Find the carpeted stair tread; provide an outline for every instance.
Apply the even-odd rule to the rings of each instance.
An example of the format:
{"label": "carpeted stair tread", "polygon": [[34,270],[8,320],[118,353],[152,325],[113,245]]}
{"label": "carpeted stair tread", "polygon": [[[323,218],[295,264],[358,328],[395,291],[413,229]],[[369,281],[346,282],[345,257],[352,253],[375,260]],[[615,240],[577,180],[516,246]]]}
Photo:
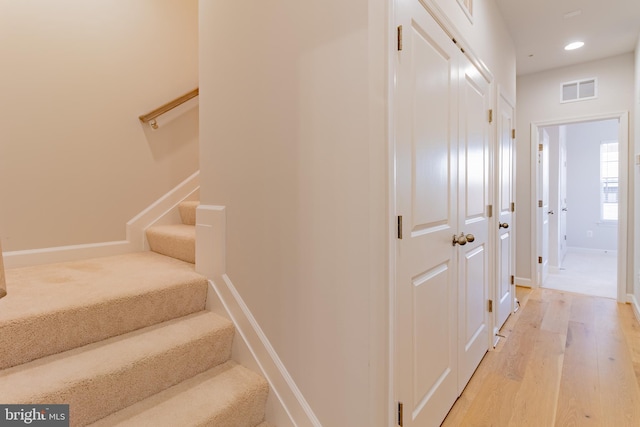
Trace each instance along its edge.
{"label": "carpeted stair tread", "polygon": [[0,371],[0,394],[3,404],[16,403],[70,403],[71,426],[82,426],[113,413],[227,361],[230,355],[234,329],[230,321],[210,312],[204,311],[79,348]]}
{"label": "carpeted stair tread", "polygon": [[0,300],[0,369],[24,363],[37,358],[57,353],[199,311],[204,309],[208,284],[206,278],[196,273],[193,265],[151,252],[142,252],[95,259],[6,270],[6,281],[11,290],[6,297]]}
{"label": "carpeted stair tread", "polygon": [[227,427],[255,427],[264,420],[268,386],[263,378],[251,371],[231,361],[203,373],[99,421],[90,427],[167,427],[180,426],[187,427],[204,426]]}
{"label": "carpeted stair tread", "polygon": [[146,236],[152,251],[190,263],[195,263],[195,226],[183,224],[173,224],[169,225],[162,225],[149,227],[146,231]]}
{"label": "carpeted stair tread", "polygon": [[255,427],[275,427],[274,425],[270,423],[265,421],[265,422],[262,423]]}
{"label": "carpeted stair tread", "polygon": [[179,204],[179,210],[181,218],[183,224],[192,225],[196,225],[196,210],[199,205],[199,201],[184,201]]}

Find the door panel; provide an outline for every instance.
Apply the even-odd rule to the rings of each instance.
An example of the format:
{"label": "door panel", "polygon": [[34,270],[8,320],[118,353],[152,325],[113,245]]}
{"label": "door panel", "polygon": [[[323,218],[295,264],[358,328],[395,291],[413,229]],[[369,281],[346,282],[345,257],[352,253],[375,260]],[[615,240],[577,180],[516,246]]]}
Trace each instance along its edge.
{"label": "door panel", "polygon": [[515,227],[511,205],[514,200],[514,171],[513,166],[515,154],[514,149],[514,141],[512,137],[514,109],[501,95],[498,101],[498,157],[497,162],[498,180],[497,203],[498,210],[497,215],[498,225],[503,224],[503,227],[497,226],[498,239],[497,250],[497,284],[495,324],[495,334],[500,329],[514,308],[515,286],[511,284],[511,277],[514,273],[513,265],[514,261],[513,254],[513,231]]}
{"label": "door panel", "polygon": [[489,283],[488,266],[488,237],[489,219],[487,215],[487,206],[489,202],[489,135],[490,125],[488,119],[490,100],[489,84],[468,59],[461,55],[460,76],[459,130],[459,203],[458,207],[459,223],[459,231],[465,235],[474,235],[474,241],[458,247],[459,252],[459,293],[459,329],[458,342],[459,371],[458,386],[461,392],[489,347],[489,321],[487,307]]}
{"label": "door panel", "polygon": [[434,425],[443,419],[457,397],[457,324],[456,287],[457,281],[456,252],[451,242],[457,227],[457,141],[458,51],[451,41],[418,1],[405,1],[400,4],[399,19],[404,29],[404,48],[398,56],[396,95],[396,210],[403,218],[403,236],[396,244],[396,360],[395,371],[397,398],[404,403],[404,426],[418,426]]}
{"label": "door panel", "polygon": [[541,286],[547,278],[549,270],[549,230],[550,226],[549,219],[549,215],[550,209],[549,200],[549,136],[547,131],[543,128],[540,140],[538,154],[539,200],[541,203],[538,208],[538,218],[539,230],[541,230],[540,241],[538,246],[540,251],[539,257],[543,260],[538,263],[538,286]]}
{"label": "door panel", "polygon": [[567,199],[566,176],[567,172],[566,151],[566,141],[563,136],[560,141],[560,174],[559,193],[560,201],[559,224],[559,237],[560,241],[559,254],[559,266],[561,267],[567,251],[567,207],[566,203]]}

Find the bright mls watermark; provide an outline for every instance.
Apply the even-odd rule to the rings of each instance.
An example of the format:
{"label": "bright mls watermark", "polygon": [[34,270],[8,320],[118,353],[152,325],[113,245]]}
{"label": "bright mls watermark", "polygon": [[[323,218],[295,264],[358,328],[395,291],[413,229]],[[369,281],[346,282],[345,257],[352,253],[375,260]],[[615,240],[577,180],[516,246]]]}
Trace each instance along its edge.
{"label": "bright mls watermark", "polygon": [[0,404],[0,427],[28,426],[47,427],[69,427],[69,405],[65,404],[52,404],[48,405],[44,404],[31,405],[9,404]]}

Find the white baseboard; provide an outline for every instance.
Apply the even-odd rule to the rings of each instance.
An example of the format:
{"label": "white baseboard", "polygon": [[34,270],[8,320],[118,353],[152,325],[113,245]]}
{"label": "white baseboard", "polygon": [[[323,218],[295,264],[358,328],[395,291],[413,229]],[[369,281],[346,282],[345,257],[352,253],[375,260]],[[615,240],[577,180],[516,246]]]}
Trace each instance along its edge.
{"label": "white baseboard", "polygon": [[179,223],[181,221],[178,208],[179,203],[185,200],[197,200],[199,196],[199,171],[197,171],[175,187],[159,199],[146,208],[132,219],[126,225],[126,235],[127,241],[131,242],[135,252],[149,249],[145,233],[146,229],[152,225]]}
{"label": "white baseboard", "polygon": [[134,251],[133,247],[129,241],[115,241],[111,242],[107,242],[47,248],[29,250],[5,252],[3,254],[5,268],[16,268],[29,266],[86,259],[100,257],[116,255],[127,253]]}
{"label": "white baseboard", "polygon": [[172,223],[181,222],[177,205],[184,200],[197,200],[199,187],[199,171],[197,171],[177,186],[141,212],[126,224],[126,240],[45,248],[7,252],[3,253],[5,268],[15,268],[52,263],[63,262],[115,255],[147,250],[149,249],[146,240],[145,229],[154,224]]}
{"label": "white baseboard", "polygon": [[226,212],[224,206],[199,205],[196,215],[196,271],[209,278],[209,291],[207,301],[207,309],[229,318],[234,322],[238,339],[234,339],[233,359],[245,366],[260,372],[269,382],[270,392],[267,404],[267,421],[282,427],[321,427],[320,423],[246,304],[226,273]]}
{"label": "white baseboard", "polygon": [[515,280],[516,285],[518,286],[531,288],[533,287],[531,279],[523,278],[516,277]]}
{"label": "white baseboard", "polygon": [[633,311],[638,322],[640,323],[640,304],[638,300],[634,294],[628,294],[627,296],[627,300],[631,305],[633,309]]}

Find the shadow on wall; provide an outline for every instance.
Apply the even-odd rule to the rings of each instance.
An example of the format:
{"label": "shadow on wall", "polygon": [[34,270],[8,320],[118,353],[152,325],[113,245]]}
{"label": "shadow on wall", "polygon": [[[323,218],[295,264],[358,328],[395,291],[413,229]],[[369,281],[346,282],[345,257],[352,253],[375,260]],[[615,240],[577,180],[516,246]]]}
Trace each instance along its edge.
{"label": "shadow on wall", "polygon": [[199,135],[199,106],[194,107],[176,117],[166,121],[158,121],[159,125],[158,129],[154,129],[148,124],[140,123],[145,135],[149,148],[154,160],[159,161],[164,159],[179,151],[189,141],[197,140]]}

